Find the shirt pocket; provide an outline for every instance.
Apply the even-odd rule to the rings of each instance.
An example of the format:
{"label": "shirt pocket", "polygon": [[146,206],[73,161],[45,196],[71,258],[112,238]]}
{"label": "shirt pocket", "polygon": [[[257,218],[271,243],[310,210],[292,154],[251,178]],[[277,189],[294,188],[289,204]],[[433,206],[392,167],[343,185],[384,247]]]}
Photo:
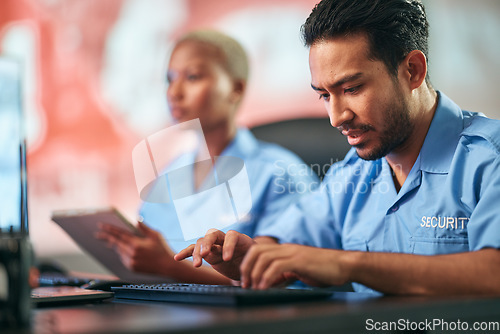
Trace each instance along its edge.
{"label": "shirt pocket", "polygon": [[428,237],[414,237],[416,236],[410,238],[410,250],[412,254],[423,255],[431,255],[450,254],[464,252],[468,252],[469,250],[468,238],[462,237],[447,238],[445,237],[438,238]]}

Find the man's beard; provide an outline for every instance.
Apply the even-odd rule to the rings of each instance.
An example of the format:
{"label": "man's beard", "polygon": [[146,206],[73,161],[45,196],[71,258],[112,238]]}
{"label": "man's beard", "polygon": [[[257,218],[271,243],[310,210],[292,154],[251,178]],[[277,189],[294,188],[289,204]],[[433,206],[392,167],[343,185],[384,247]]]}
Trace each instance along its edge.
{"label": "man's beard", "polygon": [[[396,91],[397,96],[399,97],[397,101],[390,105],[386,110],[387,119],[386,124],[380,137],[380,144],[372,150],[365,153],[359,153],[364,146],[364,144],[360,144],[355,147],[359,156],[365,160],[376,160],[382,158],[407,141],[414,128],[414,124],[410,120],[408,105]],[[369,124],[366,126],[372,128]]]}

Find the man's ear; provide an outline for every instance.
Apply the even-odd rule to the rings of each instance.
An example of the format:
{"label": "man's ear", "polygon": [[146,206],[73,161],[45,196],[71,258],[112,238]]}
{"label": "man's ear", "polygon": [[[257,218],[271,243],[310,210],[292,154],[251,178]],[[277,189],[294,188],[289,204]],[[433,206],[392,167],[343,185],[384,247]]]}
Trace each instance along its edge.
{"label": "man's ear", "polygon": [[426,58],[423,52],[419,50],[413,50],[407,55],[402,63],[404,76],[407,81],[408,81],[410,90],[413,90],[421,86],[425,80],[427,73],[427,65]]}
{"label": "man's ear", "polygon": [[233,82],[233,91],[231,97],[232,101],[237,103],[241,102],[242,99],[246,89],[246,85],[247,85],[246,81],[241,79],[235,79]]}

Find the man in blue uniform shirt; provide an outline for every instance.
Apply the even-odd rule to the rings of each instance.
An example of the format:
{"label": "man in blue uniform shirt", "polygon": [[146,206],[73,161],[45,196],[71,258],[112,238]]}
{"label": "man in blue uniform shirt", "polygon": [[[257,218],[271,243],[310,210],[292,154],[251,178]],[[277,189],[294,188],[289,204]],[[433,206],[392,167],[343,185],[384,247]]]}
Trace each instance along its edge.
{"label": "man in blue uniform shirt", "polygon": [[500,197],[500,122],[461,109],[442,93],[434,90],[427,76],[427,53],[428,25],[423,5],[415,0],[323,0],[313,10],[302,29],[306,45],[310,47],[311,86],[322,98],[333,125],[344,134],[353,148],[342,161],[332,167],[319,191],[291,206],[275,224],[259,232],[262,237],[252,239],[236,232],[210,231],[205,237],[176,255],[177,261],[192,255],[194,265],[199,266],[203,258],[221,273],[241,282],[241,286],[262,289],[291,278],[297,278],[314,285],[338,285],[353,281],[356,291],[372,290],[390,294],[500,294],[500,212],[497,204]]}

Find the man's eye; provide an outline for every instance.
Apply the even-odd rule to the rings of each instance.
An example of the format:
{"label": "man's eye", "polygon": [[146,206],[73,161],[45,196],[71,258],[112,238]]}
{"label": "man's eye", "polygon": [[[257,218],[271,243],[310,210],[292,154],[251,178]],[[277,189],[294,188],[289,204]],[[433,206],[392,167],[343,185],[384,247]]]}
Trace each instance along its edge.
{"label": "man's eye", "polygon": [[357,86],[349,88],[344,89],[344,93],[347,94],[354,94],[358,92],[361,86],[360,84],[359,86]]}
{"label": "man's eye", "polygon": [[322,98],[324,101],[328,101],[329,100],[329,96],[331,96],[327,93],[323,93],[325,94],[320,94],[319,97],[320,101]]}

